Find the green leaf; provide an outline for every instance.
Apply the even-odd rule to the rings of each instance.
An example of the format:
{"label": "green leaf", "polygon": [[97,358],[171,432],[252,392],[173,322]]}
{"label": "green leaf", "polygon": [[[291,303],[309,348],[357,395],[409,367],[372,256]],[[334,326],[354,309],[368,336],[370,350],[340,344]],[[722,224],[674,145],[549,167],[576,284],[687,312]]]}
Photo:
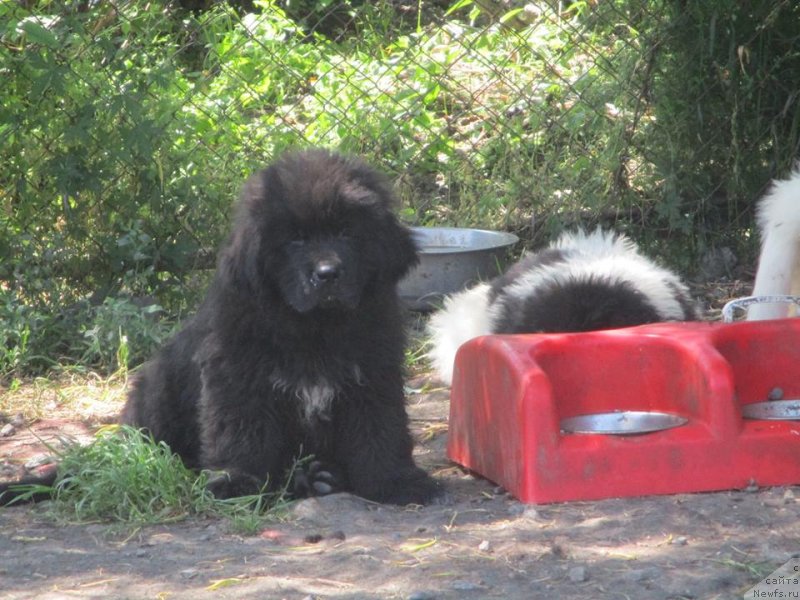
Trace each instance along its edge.
{"label": "green leaf", "polygon": [[457,2],[446,11],[445,16],[449,16],[453,13],[462,8],[473,4],[473,0],[460,0]]}
{"label": "green leaf", "polygon": [[56,48],[60,45],[57,37],[37,20],[27,19],[20,23],[19,27],[26,35],[30,42],[45,46],[51,48]]}
{"label": "green leaf", "polygon": [[501,16],[500,21],[501,23],[505,23],[514,18],[514,17],[525,10],[522,8],[516,8],[518,9],[513,9]]}

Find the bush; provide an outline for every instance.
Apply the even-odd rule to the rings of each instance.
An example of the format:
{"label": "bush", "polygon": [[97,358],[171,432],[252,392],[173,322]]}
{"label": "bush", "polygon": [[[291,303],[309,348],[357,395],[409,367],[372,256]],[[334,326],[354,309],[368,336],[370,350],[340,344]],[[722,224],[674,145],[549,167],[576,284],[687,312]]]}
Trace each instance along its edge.
{"label": "bush", "polygon": [[800,83],[800,4],[717,0],[703,3],[663,2],[669,18],[652,44],[658,65],[653,78],[654,118],[642,132],[642,139],[649,147],[645,155],[663,181],[657,211],[669,226],[685,232],[697,253],[713,245],[730,245],[744,257],[753,258],[756,240],[748,234],[752,224],[754,203],[772,176],[785,175],[800,150],[800,104],[797,93]]}
{"label": "bush", "polygon": [[[751,234],[754,200],[771,175],[783,173],[798,150],[800,67],[796,2],[762,3],[615,0],[601,3],[544,1],[308,2],[304,0],[212,2],[159,3],[125,0],[113,3],[0,3],[0,201],[0,256],[13,258],[0,261],[0,309],[10,325],[0,341],[0,375],[40,370],[59,362],[80,361],[113,370],[126,337],[129,363],[139,362],[179,316],[193,309],[225,230],[231,205],[244,178],[286,148],[314,144],[362,155],[396,178],[404,218],[412,224],[444,224],[513,230],[536,247],[570,226],[614,225],[687,272],[709,246],[732,245],[745,260],[752,260],[756,245]],[[142,298],[163,308],[165,320],[143,311]]]}

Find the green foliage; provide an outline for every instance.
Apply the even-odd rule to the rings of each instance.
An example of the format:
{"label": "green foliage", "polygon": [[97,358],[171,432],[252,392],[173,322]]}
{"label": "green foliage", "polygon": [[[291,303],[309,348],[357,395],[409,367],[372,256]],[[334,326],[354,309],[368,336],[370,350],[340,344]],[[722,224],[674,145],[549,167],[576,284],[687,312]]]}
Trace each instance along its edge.
{"label": "green foliage", "polygon": [[[4,165],[0,178],[3,209],[0,213],[0,251],[13,259],[0,261],[0,308],[11,321],[0,349],[0,375],[13,371],[37,371],[58,360],[77,361],[112,369],[121,334],[135,344],[130,358],[140,360],[160,337],[146,311],[136,317],[125,300],[116,298],[152,295],[173,313],[186,307],[186,296],[176,285],[193,268],[197,249],[216,246],[235,183],[228,179],[218,180],[201,173],[210,160],[194,150],[195,141],[185,138],[193,123],[177,118],[193,85],[192,73],[181,70],[182,51],[179,25],[170,9],[137,2],[121,2],[113,9],[98,6],[86,12],[41,16],[9,2],[0,6],[0,60],[5,79],[0,106],[0,152]],[[107,322],[114,316],[123,317],[115,326]]]}
{"label": "green foliage", "polygon": [[701,3],[663,2],[670,18],[661,33],[658,77],[654,77],[655,110],[653,122],[641,132],[651,144],[647,155],[664,181],[660,211],[672,226],[694,233],[694,241],[700,244],[729,243],[736,246],[751,221],[753,200],[772,176],[786,174],[800,147],[800,105],[796,91],[800,82],[800,6],[795,2],[754,3],[721,0]]}
{"label": "green foliage", "polygon": [[173,331],[175,322],[162,316],[162,308],[155,304],[145,305],[129,297],[108,297],[100,304],[94,305],[87,301],[80,301],[53,314],[47,306],[37,307],[22,302],[13,294],[0,290],[0,322],[4,323],[0,331],[0,378],[26,373],[31,374],[38,373],[64,362],[74,362],[106,372],[112,372],[139,364],[157,349]]}
{"label": "green foliage", "polygon": [[535,247],[570,226],[616,226],[688,270],[707,246],[724,243],[753,247],[752,203],[770,176],[783,173],[800,145],[798,4],[784,0],[772,3],[643,1],[511,3],[485,0],[419,3],[367,2],[257,1],[249,14],[215,2],[196,12],[182,11],[177,4],[124,0],[113,3],[89,3],[74,11],[69,3],[1,3],[0,13],[0,257],[0,300],[0,376],[40,371],[55,363],[79,361],[110,370],[120,367],[118,355],[134,365],[165,337],[175,319],[195,307],[207,266],[227,227],[231,204],[243,179],[283,149],[314,144],[363,155],[395,177],[408,222],[511,229]]}
{"label": "green foliage", "polygon": [[141,523],[170,521],[184,518],[192,512],[194,506],[208,504],[202,482],[163,444],[159,444],[135,430],[126,429],[119,435],[112,432],[104,432],[91,444],[84,446],[72,446],[62,455],[60,469],[65,475],[54,486],[55,507],[64,520],[83,522],[101,520]]}
{"label": "green foliage", "polygon": [[285,506],[284,492],[221,500],[214,499],[206,489],[208,473],[197,474],[185,467],[178,456],[172,453],[165,444],[157,442],[139,430],[125,426],[102,430],[93,443],[84,446],[73,444],[60,453],[59,473],[64,473],[50,489],[30,485],[30,492],[51,492],[53,500],[49,507],[51,514],[60,521],[81,523],[103,521],[125,524],[146,524],[172,522],[196,515],[209,515],[227,518],[239,532],[253,533],[269,519],[276,519]]}
{"label": "green foliage", "polygon": [[81,322],[82,336],[85,349],[80,359],[81,364],[99,367],[105,370],[125,369],[142,362],[159,347],[163,344],[172,332],[172,326],[158,317],[163,309],[159,306],[154,304],[143,306],[126,297],[107,297],[101,305],[92,308],[90,312]]}

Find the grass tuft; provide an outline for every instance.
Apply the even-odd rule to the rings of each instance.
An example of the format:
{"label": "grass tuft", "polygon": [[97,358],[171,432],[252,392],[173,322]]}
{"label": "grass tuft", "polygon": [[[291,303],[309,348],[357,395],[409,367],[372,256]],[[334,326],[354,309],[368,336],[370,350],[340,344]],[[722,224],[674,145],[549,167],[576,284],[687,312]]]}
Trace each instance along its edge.
{"label": "grass tuft", "polygon": [[[238,533],[251,533],[258,531],[266,521],[279,519],[287,504],[285,490],[226,500],[215,499],[205,488],[209,476],[206,472],[197,473],[185,467],[179,456],[173,453],[166,444],[155,442],[153,438],[140,430],[126,426],[111,426],[100,429],[94,442],[84,446],[73,444],[60,453],[60,477],[51,490],[53,500],[48,510],[57,521],[73,523],[104,522],[137,525],[173,522],[200,515],[226,518]],[[40,487],[30,491],[43,491]]]}

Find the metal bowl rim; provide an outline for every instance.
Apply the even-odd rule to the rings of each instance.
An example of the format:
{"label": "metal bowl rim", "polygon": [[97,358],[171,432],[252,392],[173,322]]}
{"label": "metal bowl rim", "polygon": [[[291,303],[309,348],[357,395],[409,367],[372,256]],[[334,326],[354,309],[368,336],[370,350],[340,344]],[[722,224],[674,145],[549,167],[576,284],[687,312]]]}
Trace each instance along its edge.
{"label": "metal bowl rim", "polygon": [[[492,251],[505,248],[517,243],[520,238],[513,233],[502,231],[472,228],[446,227],[427,227],[417,226],[410,229],[419,247],[418,249],[420,254],[457,254]],[[470,233],[479,234],[487,238],[490,243],[473,247],[467,246],[454,246],[447,252],[430,253],[426,251],[424,244],[424,237],[433,235],[437,232],[441,232],[445,234],[465,234]]]}
{"label": "metal bowl rim", "polygon": [[[800,420],[800,399],[783,399],[781,400],[770,400],[751,403],[742,406],[742,416],[747,419],[754,420],[768,420],[791,421]],[[778,413],[782,410],[787,411],[791,409],[795,409],[791,412],[787,412],[783,414],[771,414]],[[768,410],[774,406],[774,411]],[[766,409],[762,413],[761,409]]]}
{"label": "metal bowl rim", "polygon": [[[577,415],[560,420],[560,430],[570,433],[616,435],[627,435],[662,431],[685,425],[689,421],[688,417],[678,414],[665,411],[625,410],[619,410]],[[596,418],[609,418],[627,416],[633,418],[649,417],[663,420],[663,425],[627,429],[595,428],[581,426],[581,421]]]}

